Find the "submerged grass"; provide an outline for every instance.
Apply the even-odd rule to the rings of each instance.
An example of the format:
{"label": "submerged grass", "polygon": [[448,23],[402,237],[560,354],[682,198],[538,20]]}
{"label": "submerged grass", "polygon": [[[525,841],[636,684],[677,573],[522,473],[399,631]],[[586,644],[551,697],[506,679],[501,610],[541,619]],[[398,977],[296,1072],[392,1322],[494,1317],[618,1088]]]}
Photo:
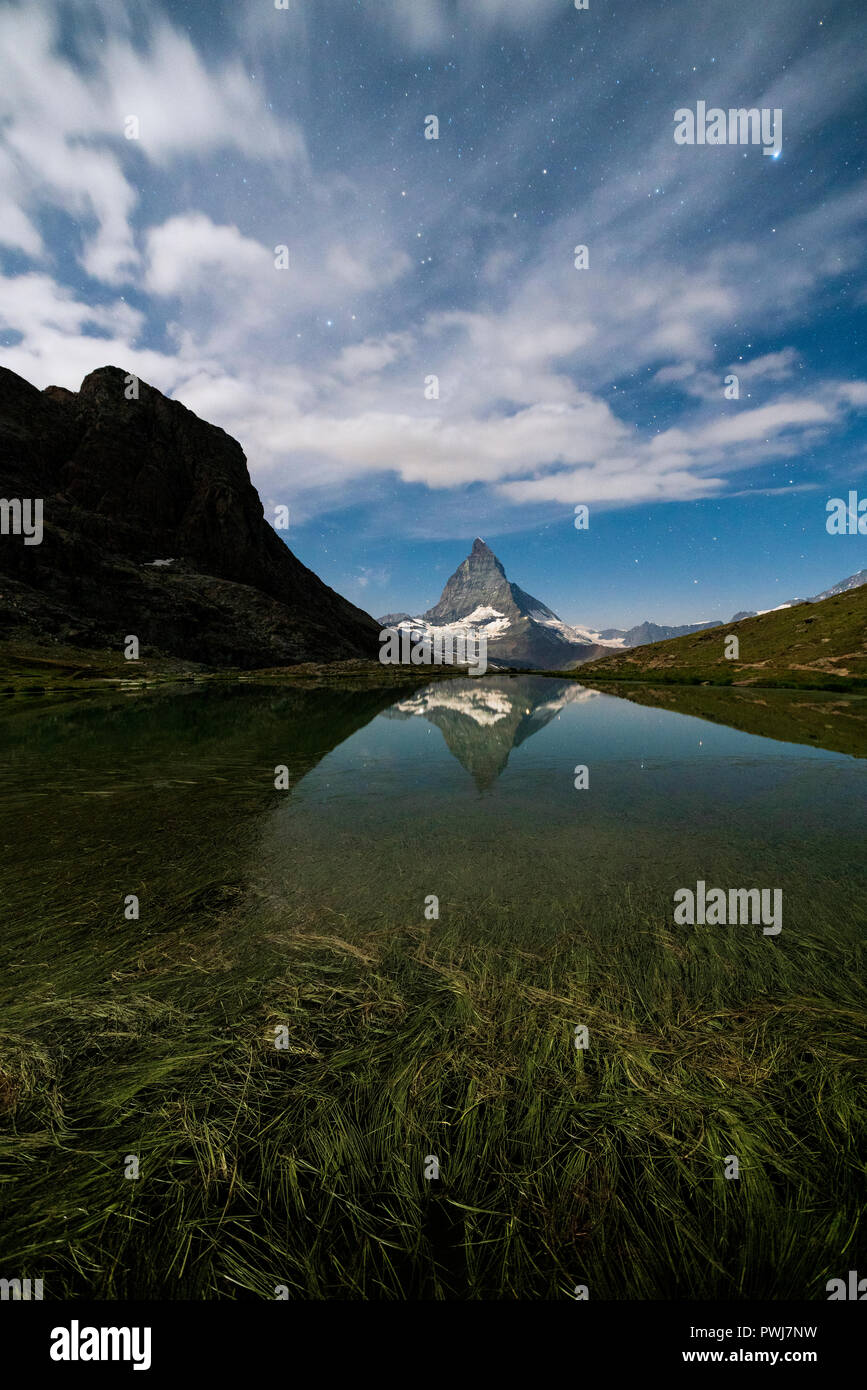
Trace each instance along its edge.
{"label": "submerged grass", "polygon": [[[315,780],[288,801],[274,790],[273,768],[286,762],[294,784],[394,700],[380,689],[232,691],[208,687],[196,692],[41,703],[31,716],[23,699],[7,705],[0,937],[0,1276],[44,1279],[46,1298],[273,1298],[281,1285],[295,1298],[564,1298],[586,1283],[593,1298],[826,1298],[825,1282],[858,1267],[864,1148],[863,868],[847,859],[860,803],[844,761],[767,770],[677,765],[682,789],[654,761],[640,776],[612,762],[590,818],[559,801],[546,764],[490,802],[416,770],[391,783],[372,729],[355,747],[372,772],[332,758],[318,815]],[[786,928],[773,940],[754,928],[672,928],[671,887],[697,876],[724,883],[781,882],[786,888]],[[421,907],[428,884],[442,885],[442,920],[424,922]],[[125,892],[141,894],[141,921],[122,917]],[[589,1027],[589,1051],[573,1047],[575,1025]],[[725,1180],[726,1156],[739,1157],[740,1178]],[[425,1179],[427,1156],[439,1159],[439,1180]],[[141,1161],[138,1180],[124,1177],[130,1154]]]}
{"label": "submerged grass", "polygon": [[[87,933],[75,940],[75,988],[37,988],[35,969],[6,978],[0,1052],[2,1272],[44,1278],[47,1297],[273,1298],[280,1284],[295,1298],[558,1298],[586,1282],[593,1298],[825,1298],[824,1283],[853,1261],[862,1185],[864,1024],[856,915],[835,904],[805,914],[783,950],[754,930],[675,932],[651,893],[602,890],[586,903],[564,904],[543,941],[515,907],[485,904],[421,926],[392,921],[362,930],[246,892],[219,919],[168,925],[133,949],[126,935],[90,965]],[[591,1030],[589,1051],[575,1050],[572,1029],[583,1022]],[[128,1154],[141,1157],[140,1179],[123,1177]],[[428,1154],[440,1161],[439,1182],[423,1176]],[[725,1180],[724,1160],[735,1154],[741,1178]],[[286,1050],[275,1049],[276,1027],[286,1028]]]}

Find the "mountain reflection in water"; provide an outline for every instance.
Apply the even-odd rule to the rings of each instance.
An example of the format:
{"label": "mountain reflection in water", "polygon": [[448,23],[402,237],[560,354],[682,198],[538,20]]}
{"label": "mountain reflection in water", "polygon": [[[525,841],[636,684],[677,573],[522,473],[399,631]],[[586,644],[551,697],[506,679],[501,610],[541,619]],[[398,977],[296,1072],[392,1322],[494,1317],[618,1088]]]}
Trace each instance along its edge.
{"label": "mountain reflection in water", "polygon": [[598,692],[584,688],[572,681],[540,676],[521,676],[482,681],[469,678],[432,685],[400,700],[385,713],[384,717],[397,720],[423,717],[439,728],[450,751],[470,774],[480,791],[488,789],[506,768],[511,751],[547,725],[567,704],[597,698]]}

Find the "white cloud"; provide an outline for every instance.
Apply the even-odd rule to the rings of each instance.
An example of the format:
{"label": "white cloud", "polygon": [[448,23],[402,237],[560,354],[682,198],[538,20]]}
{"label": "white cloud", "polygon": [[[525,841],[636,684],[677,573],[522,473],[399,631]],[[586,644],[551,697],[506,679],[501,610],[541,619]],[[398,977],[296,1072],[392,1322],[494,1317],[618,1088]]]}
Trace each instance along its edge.
{"label": "white cloud", "polygon": [[[609,131],[631,157],[601,166],[589,143],[580,203],[544,226],[525,227],[489,205],[490,164],[466,159],[451,199],[429,214],[424,241],[438,265],[418,275],[416,228],[402,222],[393,188],[383,188],[382,149],[375,143],[342,174],[314,171],[295,122],[274,116],[242,53],[208,62],[156,10],[144,19],[144,41],[124,8],[99,0],[110,29],[104,46],[82,39],[89,65],[78,69],[59,54],[50,10],[8,9],[0,14],[0,42],[7,56],[0,112],[0,242],[41,260],[38,272],[0,282],[4,325],[24,337],[3,359],[35,383],[78,386],[83,374],[109,361],[135,372],[240,438],[259,488],[282,499],[399,478],[445,495],[477,483],[511,504],[595,502],[608,505],[713,495],[727,489],[735,473],[800,451],[845,424],[847,408],[865,405],[864,383],[813,383],[810,393],[790,394],[799,357],[791,347],[725,366],[716,344],[730,354],[732,325],[743,335],[800,326],[858,255],[864,186],[825,196],[820,208],[776,216],[773,250],[733,231],[711,234],[752,197],[771,160],[742,161],[725,179],[710,159],[681,158],[666,121],[644,133],[639,169],[632,157],[635,127]],[[469,36],[522,32],[570,8],[568,0],[383,0],[369,12],[412,51],[450,43],[457,15]],[[92,307],[48,273],[57,249],[41,242],[40,215],[61,208],[81,226],[85,269],[112,289],[131,279],[146,309],[133,309],[117,295]],[[279,14],[265,0],[237,14],[238,31],[257,44],[281,43],[293,59],[311,40],[315,16]],[[612,385],[623,379],[676,388],[677,426],[658,432],[653,417],[628,415]],[[233,216],[202,205],[217,184],[214,153],[233,150],[227,183],[254,164],[274,181],[260,200],[229,196]],[[539,109],[517,118],[498,149],[500,181],[524,177],[527,151],[538,149]],[[814,128],[833,102],[824,59],[805,74],[803,128]],[[173,216],[148,203],[144,171],[171,182]],[[721,402],[723,376],[733,369],[750,391],[750,404]],[[755,59],[740,47],[730,55],[726,77],[746,81]],[[167,350],[142,348],[150,320],[162,329],[169,313]],[[575,271],[571,247],[584,240],[591,245],[591,270]],[[275,270],[272,239],[290,246],[290,270]],[[140,142],[122,139],[122,120],[133,113],[141,122]],[[424,378],[439,375],[441,400],[424,401]],[[633,42],[623,61],[631,71],[640,57]]]}
{"label": "white cloud", "polygon": [[117,38],[106,49],[96,86],[102,86],[101,133],[120,136],[127,116],[137,115],[140,127],[139,146],[147,158],[161,163],[180,154],[206,155],[220,149],[234,149],[253,159],[306,160],[305,142],[296,124],[276,121],[240,60],[228,61],[209,71],[187,37],[162,22],[155,24],[150,45],[144,53],[137,52],[128,42]]}
{"label": "white cloud", "polygon": [[34,223],[19,203],[20,184],[16,162],[6,150],[0,148],[0,245],[21,251],[35,259],[42,254],[42,239]]}
{"label": "white cloud", "polygon": [[135,346],[143,321],[142,313],[119,298],[101,305],[87,303],[43,273],[34,273],[0,278],[0,327],[21,335],[21,341],[3,350],[3,364],[41,389],[53,383],[77,392],[83,377],[99,366],[115,365],[131,371],[169,394],[192,368],[170,356]]}
{"label": "white cloud", "polygon": [[173,217],[147,234],[145,288],[160,295],[190,294],[203,289],[215,294],[229,281],[262,280],[267,274],[274,273],[274,256],[256,241],[242,235],[237,227],[216,225],[202,213]]}
{"label": "white cloud", "polygon": [[569,0],[457,0],[456,4],[441,0],[377,0],[373,14],[399,44],[414,52],[431,51],[443,47],[458,28],[464,36],[482,38],[494,32],[537,33],[541,24],[563,13],[564,6],[569,6],[579,23],[581,18]]}
{"label": "white cloud", "polygon": [[341,420],[311,413],[291,424],[292,446],[302,453],[322,453],[340,460],[347,470],[395,470],[405,482],[422,482],[429,488],[447,488],[473,482],[496,482],[505,477],[526,472],[534,460],[571,463],[592,461],[602,449],[609,450],[628,433],[603,402],[582,395],[574,405],[535,405],[509,415],[493,416],[484,420],[465,418],[456,420],[393,415],[374,411]]}
{"label": "white cloud", "polygon": [[334,365],[334,370],[346,380],[351,381],[380,372],[400,359],[401,355],[407,355],[411,348],[412,340],[410,335],[393,333],[380,338],[367,339],[360,343],[346,347],[340,353]]}
{"label": "white cloud", "polygon": [[0,279],[0,313],[4,329],[36,336],[39,330],[52,330],[71,337],[81,332],[87,324],[114,332],[120,341],[128,342],[141,324],[142,315],[130,306],[118,301],[111,305],[91,305],[75,298],[73,292],[57,285],[51,277],[38,272]]}
{"label": "white cloud", "polygon": [[765,379],[773,381],[783,381],[792,376],[798,364],[799,354],[794,348],[786,348],[781,350],[731,365],[730,370],[743,376],[751,382],[758,379]]}
{"label": "white cloud", "polygon": [[697,430],[694,435],[693,448],[713,448],[755,441],[766,441],[783,431],[813,424],[830,424],[833,419],[833,411],[821,401],[805,399],[794,400],[789,399],[759,408],[729,413],[726,417]]}
{"label": "white cloud", "polygon": [[383,254],[374,246],[350,248],[342,241],[330,248],[325,258],[324,275],[327,280],[337,282],[340,287],[357,292],[365,292],[393,283],[410,269],[412,262],[406,252],[387,252]]}
{"label": "white cloud", "polygon": [[[91,43],[89,72],[79,72],[57,52],[57,17],[39,10],[10,7],[0,13],[0,44],[4,76],[0,94],[0,152],[6,193],[0,205],[0,242],[44,259],[50,253],[35,229],[33,211],[50,203],[73,215],[86,228],[82,264],[92,277],[112,285],[129,282],[139,266],[131,218],[139,200],[135,179],[123,164],[142,158],[160,164],[182,155],[204,156],[224,147],[234,149],[253,159],[278,159],[291,166],[306,161],[303,139],[295,123],[276,121],[237,59],[208,70],[188,39],[159,17],[151,22],[147,48],[137,51],[128,35],[112,37],[106,45]],[[123,122],[132,114],[140,121],[140,139],[126,140]]]}
{"label": "white cloud", "polygon": [[556,474],[542,479],[503,484],[499,491],[513,502],[520,504],[556,501],[570,508],[575,504],[623,503],[634,504],[654,502],[692,500],[719,492],[725,483],[721,478],[703,478],[686,470],[661,466],[657,469],[646,468],[580,469]]}

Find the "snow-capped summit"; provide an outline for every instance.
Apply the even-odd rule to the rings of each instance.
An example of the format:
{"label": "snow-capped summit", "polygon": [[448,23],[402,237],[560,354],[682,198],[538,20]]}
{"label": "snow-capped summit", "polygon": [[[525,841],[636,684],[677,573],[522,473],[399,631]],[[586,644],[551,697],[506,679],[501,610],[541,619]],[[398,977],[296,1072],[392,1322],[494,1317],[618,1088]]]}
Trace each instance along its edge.
{"label": "snow-capped summit", "polygon": [[486,637],[488,660],[498,665],[550,669],[565,669],[604,654],[605,647],[595,643],[562,621],[554,611],[509,581],[501,563],[482,538],[476,536],[470,553],[447,582],[437,603],[418,618],[392,614],[386,626],[409,627],[434,639],[437,633]]}

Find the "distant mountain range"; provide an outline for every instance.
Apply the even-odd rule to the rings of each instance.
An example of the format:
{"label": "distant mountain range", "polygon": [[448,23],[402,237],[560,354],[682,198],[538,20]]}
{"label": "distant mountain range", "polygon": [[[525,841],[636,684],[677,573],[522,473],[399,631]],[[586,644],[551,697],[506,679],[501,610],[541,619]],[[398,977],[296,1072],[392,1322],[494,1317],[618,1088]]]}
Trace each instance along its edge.
{"label": "distant mountain range", "polygon": [[[613,647],[632,648],[691,634],[726,625],[718,619],[702,623],[670,626],[646,622],[626,630],[609,628],[596,633],[579,626],[576,630]],[[814,603],[850,591],[867,583],[867,570],[861,570],[811,598],[795,598],[768,610],[746,610],[735,613],[729,623],[735,623],[770,612],[775,612],[804,603]]]}
{"label": "distant mountain range", "polygon": [[609,651],[603,659],[582,666],[577,674],[580,681],[609,679],[684,684],[780,686],[856,690],[867,688],[867,585],[843,582],[839,592],[799,604],[787,604],[741,621],[737,627],[738,652],[727,654],[726,629],[700,632],[629,650]]}
{"label": "distant mountain range", "polygon": [[493,666],[532,667],[555,670],[569,668],[605,653],[607,644],[593,641],[561,620],[553,610],[508,580],[502,564],[481,538],[476,538],[470,553],[446,583],[438,603],[419,616],[402,613],[387,614],[379,620],[384,627],[406,627],[433,640],[439,633],[486,639],[488,660]]}
{"label": "distant mountain range", "polygon": [[[796,606],[802,603],[816,603],[828,598],[849,592],[867,583],[867,569],[861,570],[822,592],[810,598],[797,598],[787,601],[773,609],[765,610],[743,611],[734,615],[732,622],[740,621],[744,619],[761,615],[767,612],[774,612]],[[671,635],[681,635],[672,633]]]}
{"label": "distant mountain range", "polygon": [[260,667],[379,656],[379,629],[373,619],[329,588],[297,559],[266,520],[240,445],[221,429],[206,422],[144,382],[138,382],[138,399],[127,399],[128,376],[118,367],[103,367],[85,377],[78,394],[52,385],[41,391],[7,369],[0,368],[0,498],[43,500],[44,533],[40,544],[27,545],[19,534],[0,535],[0,637],[121,651],[128,634],[138,636],[142,648],[210,666]]}
{"label": "distant mountain range", "polygon": [[688,624],[677,626],[661,625],[646,621],[627,630],[605,629],[599,634],[597,639],[612,647],[630,648],[684,635],[722,625],[718,620],[694,624]]}
{"label": "distant mountain range", "polygon": [[862,569],[830,588],[817,595],[808,601],[817,602],[858,588],[867,583],[867,569]]}

